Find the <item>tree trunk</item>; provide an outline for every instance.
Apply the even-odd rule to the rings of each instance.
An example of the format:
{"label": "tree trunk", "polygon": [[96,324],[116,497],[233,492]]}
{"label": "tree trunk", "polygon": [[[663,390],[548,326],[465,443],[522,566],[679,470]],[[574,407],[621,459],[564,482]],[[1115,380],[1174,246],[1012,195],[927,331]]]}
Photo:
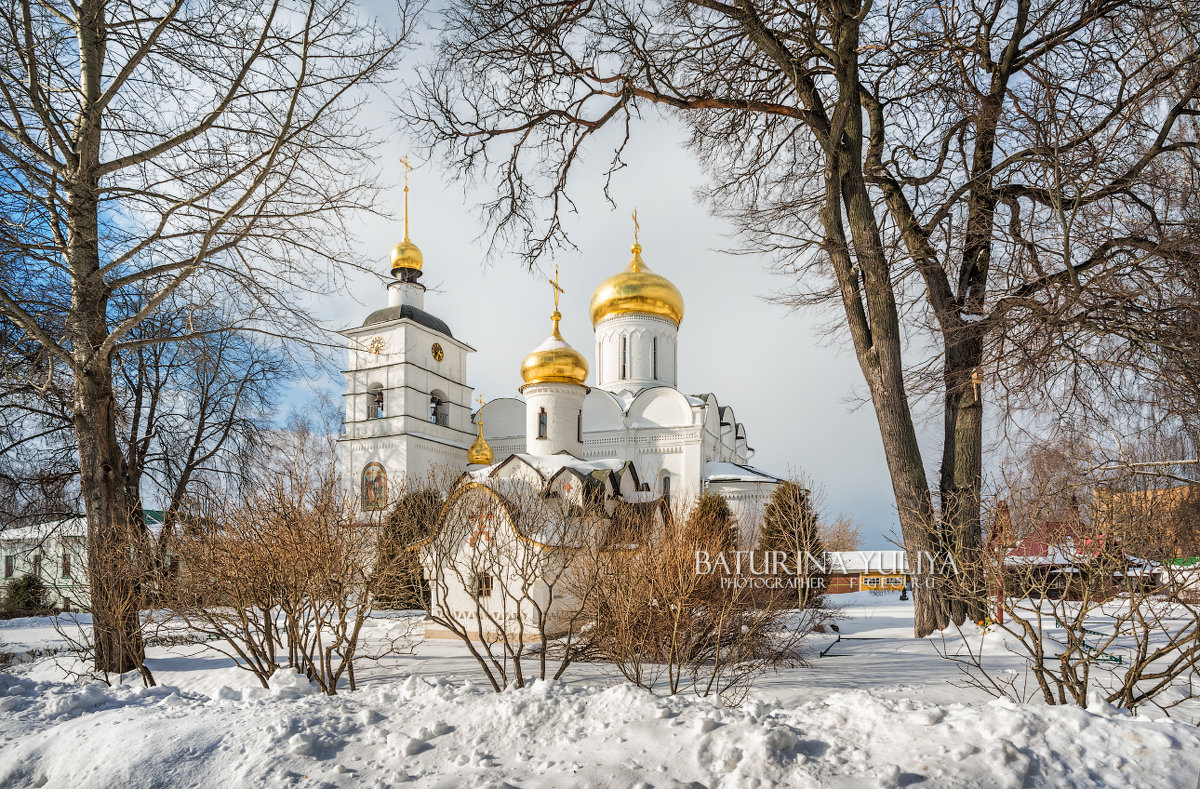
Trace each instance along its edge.
{"label": "tree trunk", "polygon": [[[922,637],[949,625],[943,591],[937,582],[935,562],[937,522],[904,383],[903,348],[894,288],[863,170],[863,124],[857,65],[858,32],[855,7],[850,7],[838,28],[836,77],[841,93],[826,140],[826,199],[819,216],[826,233],[825,248],[836,273],[857,358],[871,393],[897,505],[903,540],[914,581],[914,636]],[[847,226],[853,243],[845,236]]]}
{"label": "tree trunk", "polygon": [[124,458],[115,431],[116,400],[113,395],[108,359],[98,359],[76,374],[75,427],[78,442],[81,473],[81,488],[88,524],[88,561],[96,671],[118,673],[143,669],[144,649],[139,620],[139,590],[134,573],[141,535],[140,513],[128,498]]}
{"label": "tree trunk", "polygon": [[[975,375],[981,360],[980,343],[973,341],[947,343],[944,378],[945,390],[943,452],[940,483],[941,512],[942,520],[939,538],[940,549],[954,556],[963,572],[973,572],[981,566],[978,553],[982,547],[981,500],[982,472],[982,391]],[[985,615],[979,595],[969,594],[964,598],[948,600],[952,620],[959,625],[968,619],[976,622]],[[968,589],[973,589],[972,579],[962,579]]]}
{"label": "tree trunk", "polygon": [[96,671],[114,673],[142,670],[144,677],[144,647],[139,624],[139,596],[134,569],[142,514],[129,501],[130,482],[117,434],[117,406],[112,383],[112,352],[103,348],[108,336],[109,290],[102,273],[99,240],[99,171],[102,129],[99,107],[105,51],[105,8],[101,0],[86,0],[79,5],[78,36],[81,103],[77,124],[76,162],[65,183],[67,226],[66,255],[72,283],[71,335],[74,381],[73,415],[80,463],[80,482],[88,526],[88,561]]}

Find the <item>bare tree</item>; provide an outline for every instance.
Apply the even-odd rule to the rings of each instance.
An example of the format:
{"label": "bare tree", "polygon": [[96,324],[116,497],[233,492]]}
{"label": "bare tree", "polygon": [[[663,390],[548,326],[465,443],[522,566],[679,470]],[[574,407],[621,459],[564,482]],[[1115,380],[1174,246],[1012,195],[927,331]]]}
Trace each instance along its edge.
{"label": "bare tree", "polygon": [[[1180,255],[1179,196],[1196,171],[1196,138],[1185,121],[1197,112],[1200,10],[1171,0],[994,0],[986,3],[878,4],[838,0],[672,0],[646,5],[612,0],[578,3],[459,0],[449,5],[439,59],[426,71],[410,116],[465,177],[495,176],[496,197],[484,207],[497,240],[520,239],[530,262],[565,241],[559,212],[569,208],[568,177],[592,135],[618,126],[609,175],[619,169],[641,113],[652,106],[681,117],[691,131],[690,145],[713,176],[703,193],[715,210],[733,219],[747,250],[768,252],[797,283],[788,304],[838,303],[879,423],[907,551],[980,550],[985,370],[1002,380],[1010,364],[1028,361],[1029,330],[1091,350],[1089,326],[1078,319],[1056,334],[1029,318],[1047,304],[1148,259],[1170,261]],[[942,401],[942,447],[937,500],[931,495],[913,416],[912,397],[936,390]],[[975,602],[946,600],[921,578],[914,629],[920,636],[970,615]],[[1185,172],[1182,184],[1169,184],[1163,172]],[[922,346],[936,349],[931,359],[913,355]]]}
{"label": "bare tree", "polygon": [[386,77],[408,31],[410,5],[401,0],[398,26],[391,32],[346,0],[138,4],[108,0],[30,3],[7,0],[0,7],[0,202],[3,206],[0,315],[71,380],[71,414],[78,450],[82,496],[89,524],[89,562],[98,669],[122,671],[135,667],[142,649],[126,550],[140,530],[117,430],[120,410],[114,390],[114,359],[139,347],[202,334],[190,327],[170,338],[131,335],[183,285],[200,304],[222,303],[237,319],[230,327],[304,335],[312,327],[295,308],[300,293],[329,290],[339,262],[349,262],[341,219],[348,210],[369,209],[374,171],[369,160],[370,134],[356,123],[366,87]]}
{"label": "bare tree", "polygon": [[196,497],[201,506],[183,515],[175,548],[183,565],[179,576],[164,593],[173,615],[167,623],[168,632],[181,622],[186,633],[204,636],[206,646],[230,657],[238,666],[252,672],[264,687],[283,662],[313,681],[328,695],[334,695],[343,678],[351,690],[356,689],[355,667],[364,627],[380,595],[387,587],[389,575],[379,560],[380,513],[363,513],[355,497],[343,489],[336,462],[336,446],[311,425],[302,423],[279,435],[283,450],[269,466],[254,469],[255,484],[244,497],[208,493]]}

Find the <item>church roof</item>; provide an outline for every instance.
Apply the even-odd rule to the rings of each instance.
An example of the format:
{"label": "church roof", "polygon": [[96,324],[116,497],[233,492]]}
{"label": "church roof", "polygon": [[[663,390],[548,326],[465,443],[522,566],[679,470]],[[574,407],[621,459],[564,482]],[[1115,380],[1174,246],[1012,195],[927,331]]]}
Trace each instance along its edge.
{"label": "church roof", "polygon": [[704,479],[709,482],[742,482],[779,483],[781,479],[766,472],[749,465],[725,462],[711,461],[705,464]]}
{"label": "church roof", "polygon": [[453,334],[445,322],[429,313],[410,304],[391,306],[372,312],[366,319],[362,325],[367,326],[404,319],[411,320],[418,324],[452,338]]}

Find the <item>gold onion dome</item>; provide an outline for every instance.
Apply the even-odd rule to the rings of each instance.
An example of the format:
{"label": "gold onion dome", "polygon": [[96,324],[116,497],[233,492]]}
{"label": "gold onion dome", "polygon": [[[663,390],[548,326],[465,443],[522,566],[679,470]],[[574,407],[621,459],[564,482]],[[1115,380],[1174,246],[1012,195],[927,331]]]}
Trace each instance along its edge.
{"label": "gold onion dome", "polygon": [[494,461],[494,455],[493,451],[481,434],[480,434],[468,450],[467,455],[467,463],[473,465],[492,465]]}
{"label": "gold onion dome", "polygon": [[477,438],[467,451],[467,462],[471,465],[492,465],[494,461],[494,452],[483,436],[482,406],[477,418],[478,432]]}
{"label": "gold onion dome", "polygon": [[419,248],[410,240],[406,238],[392,249],[391,256],[391,271],[393,275],[405,270],[412,270],[421,271],[423,262],[423,255]]}
{"label": "gold onion dome", "polygon": [[651,271],[642,260],[640,243],[635,242],[631,250],[634,255],[624,270],[604,280],[593,293],[590,304],[590,317],[594,326],[605,318],[613,315],[633,313],[654,315],[665,318],[679,326],[684,313],[684,303],[681,293],[668,279]]}
{"label": "gold onion dome", "polygon": [[588,374],[588,365],[584,356],[565,341],[561,335],[559,328],[560,314],[556,309],[552,316],[553,326],[551,336],[524,359],[521,368],[522,377],[526,385],[542,383],[565,383],[584,385]]}

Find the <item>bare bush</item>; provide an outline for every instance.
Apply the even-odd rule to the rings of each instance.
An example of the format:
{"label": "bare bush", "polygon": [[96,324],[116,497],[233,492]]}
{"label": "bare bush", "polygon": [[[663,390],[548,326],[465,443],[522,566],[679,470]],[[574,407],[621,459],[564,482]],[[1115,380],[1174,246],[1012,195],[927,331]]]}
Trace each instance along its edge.
{"label": "bare bush", "polygon": [[185,569],[172,587],[174,616],[186,629],[210,640],[205,642],[254,674],[264,686],[283,662],[317,683],[323,692],[333,696],[343,676],[352,691],[356,686],[354,667],[364,623],[388,579],[378,560],[379,515],[361,512],[354,497],[343,490],[335,469],[332,446],[320,447],[320,439],[300,432],[287,462],[263,475],[260,486],[235,507],[218,500],[189,517],[177,545]]}
{"label": "bare bush", "polygon": [[698,565],[697,555],[713,556],[729,550],[728,527],[719,517],[695,517],[678,517],[644,530],[640,543],[607,553],[603,566],[604,574],[589,607],[595,630],[592,636],[600,655],[613,663],[627,680],[645,688],[675,694],[686,690],[701,696],[718,695],[724,703],[737,704],[743,700],[756,677],[764,672],[804,662],[799,649],[801,641],[828,615],[819,608],[794,610],[795,596],[786,588],[761,588],[737,583],[735,577],[703,572]]}
{"label": "bare bush", "polygon": [[[1095,477],[1077,455],[1066,452],[1053,464],[1031,463],[1035,476],[1008,488],[1009,497],[995,506],[987,549],[974,555],[960,554],[960,565],[972,561],[977,572],[945,577],[953,595],[971,599],[991,612],[981,631],[968,625],[959,629],[961,644],[943,641],[942,654],[960,665],[969,685],[1023,702],[1036,697],[1046,703],[1086,706],[1094,697],[1133,711],[1147,704],[1165,712],[1193,694],[1200,661],[1200,608],[1197,604],[1197,578],[1190,559],[1178,556],[1178,545],[1169,537],[1177,531],[1180,506],[1188,505],[1187,489],[1177,487],[1174,494],[1147,487],[1145,476]],[[1006,671],[1006,660],[1015,655],[1022,661],[1025,671]]]}

